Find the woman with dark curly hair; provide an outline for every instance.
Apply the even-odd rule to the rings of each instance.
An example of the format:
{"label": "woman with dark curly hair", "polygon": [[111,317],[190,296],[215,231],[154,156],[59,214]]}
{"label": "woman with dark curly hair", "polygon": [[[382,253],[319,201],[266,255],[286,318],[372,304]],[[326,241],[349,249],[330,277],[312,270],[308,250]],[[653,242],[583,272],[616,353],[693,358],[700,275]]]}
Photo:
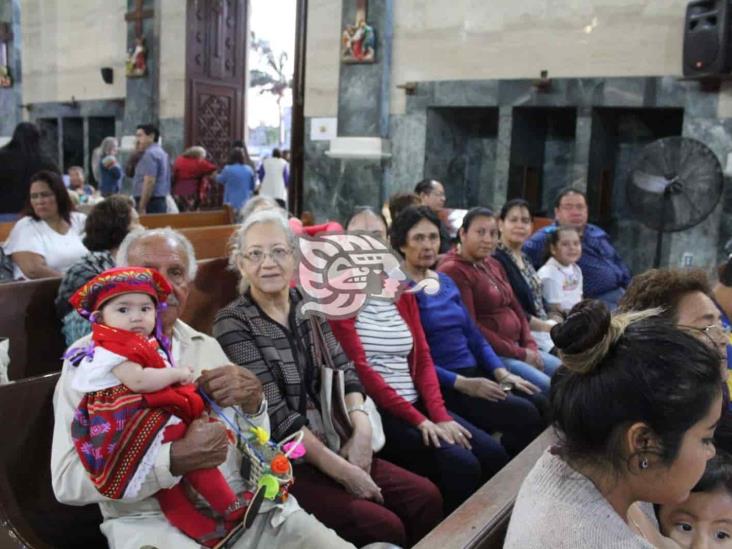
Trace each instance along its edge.
{"label": "woman with dark curly hair", "polygon": [[88,281],[105,270],[115,266],[114,257],[118,247],[129,231],[139,225],[139,218],[132,201],[128,196],[114,195],[107,198],[92,209],[85,222],[85,235],[83,244],[90,252],[69,268],[62,279],[55,302],[57,314],[62,323],[62,332],[68,346],[91,331],[90,324],[73,309],[68,300],[75,291]]}

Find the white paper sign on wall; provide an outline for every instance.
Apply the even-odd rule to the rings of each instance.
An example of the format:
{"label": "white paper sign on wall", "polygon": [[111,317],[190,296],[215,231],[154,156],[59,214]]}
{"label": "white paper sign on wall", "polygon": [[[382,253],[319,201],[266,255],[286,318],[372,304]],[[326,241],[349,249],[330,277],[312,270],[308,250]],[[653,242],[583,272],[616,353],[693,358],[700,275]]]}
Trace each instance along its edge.
{"label": "white paper sign on wall", "polygon": [[311,123],[310,130],[310,137],[311,141],[328,141],[335,138],[337,135],[337,118],[333,117],[325,117],[321,118],[312,118],[310,122]]}

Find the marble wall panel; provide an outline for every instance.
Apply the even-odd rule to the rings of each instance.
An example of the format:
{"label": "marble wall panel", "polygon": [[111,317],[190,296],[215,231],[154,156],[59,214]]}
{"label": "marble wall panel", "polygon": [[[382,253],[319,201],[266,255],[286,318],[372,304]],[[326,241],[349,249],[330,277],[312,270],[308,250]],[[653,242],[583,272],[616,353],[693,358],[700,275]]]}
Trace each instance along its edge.
{"label": "marble wall panel", "polygon": [[[671,76],[656,77],[638,77],[553,79],[551,88],[545,92],[537,90],[532,80],[479,80],[418,82],[413,94],[405,96],[405,115],[391,115],[390,124],[393,157],[381,166],[373,165],[364,179],[372,182],[375,190],[381,177],[385,195],[397,190],[408,189],[435,165],[444,161],[439,155],[456,148],[455,131],[428,124],[428,112],[437,107],[447,110],[463,107],[497,107],[498,123],[495,145],[472,141],[463,136],[459,146],[463,151],[463,173],[476,174],[481,183],[478,192],[479,202],[497,207],[506,200],[515,107],[578,107],[573,146],[549,141],[544,146],[546,179],[543,198],[548,210],[554,193],[560,186],[587,179],[595,108],[632,109],[677,108],[684,121],[683,134],[700,139],[711,146],[724,164],[732,146],[732,119],[716,116],[726,108],[724,88],[720,94],[703,87],[697,82],[683,81]],[[621,253],[636,273],[652,266],[655,252],[656,233],[631,218],[625,202],[625,183],[634,160],[643,145],[662,135],[678,135],[679,129],[646,130],[632,116],[620,121],[615,131],[626,134],[627,140],[620,139],[613,157],[614,192],[613,209],[606,226]],[[727,180],[724,202],[727,208],[722,206],[697,227],[686,232],[665,236],[663,258],[664,264],[679,265],[684,253],[694,250],[694,264],[708,268],[716,262],[726,241],[732,237],[732,184]],[[317,184],[331,192],[341,184],[348,198],[329,196],[329,200],[319,200],[316,205],[325,212],[343,209],[332,205],[352,200],[351,188],[343,176],[357,168],[338,165],[329,160],[318,160],[321,181]],[[664,120],[672,116],[670,112],[649,110]],[[329,177],[335,182],[324,187],[322,182]],[[465,198],[475,191],[465,186]],[[493,179],[486,185],[491,170]],[[310,152],[305,163],[312,162]]]}
{"label": "marble wall panel", "polygon": [[159,127],[164,149],[169,155],[171,162],[184,151],[184,120],[181,116],[175,118],[160,118],[159,123]]}
{"label": "marble wall panel", "polygon": [[329,148],[329,141],[312,141],[308,138],[311,119],[306,119],[305,161],[303,198],[304,210],[312,211],[319,223],[332,219],[343,221],[356,205],[369,205],[380,208],[382,197],[382,187],[385,169],[382,161],[368,160],[352,160],[330,159],[325,153]]}
{"label": "marble wall panel", "polygon": [[[723,251],[726,242],[732,234],[727,232],[732,224],[731,220],[732,214],[724,211],[724,195],[729,192],[730,180],[726,179],[725,184],[725,192],[716,209],[701,223],[695,227],[686,231],[672,234],[670,239],[669,264],[674,265],[679,265],[684,253],[694,253],[693,265],[702,267],[713,275],[717,263],[726,256]],[[684,121],[683,136],[695,138],[703,142],[715,153],[723,168],[726,164],[727,156],[732,150],[732,119],[709,119],[686,117]]]}
{"label": "marble wall panel", "polygon": [[388,196],[396,192],[411,191],[416,183],[424,178],[424,164],[427,127],[426,126],[426,110],[419,113],[400,115],[392,115],[390,121],[392,156],[388,164],[388,169],[385,180],[385,191]]}
{"label": "marble wall panel", "polygon": [[[389,108],[388,103],[391,61],[392,0],[371,0],[368,5],[367,21],[374,29],[376,37],[376,62],[372,64],[355,64],[341,63],[340,68],[338,106],[338,136],[356,136],[387,137]],[[345,3],[342,14],[342,27],[354,24],[356,17],[356,3]]]}

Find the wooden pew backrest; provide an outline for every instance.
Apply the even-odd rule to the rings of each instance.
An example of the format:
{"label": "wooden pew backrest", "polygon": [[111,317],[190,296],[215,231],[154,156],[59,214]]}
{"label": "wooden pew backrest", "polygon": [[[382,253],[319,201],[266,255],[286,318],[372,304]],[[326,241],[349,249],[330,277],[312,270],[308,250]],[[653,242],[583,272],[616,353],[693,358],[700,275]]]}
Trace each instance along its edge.
{"label": "wooden pew backrest", "polygon": [[7,239],[15,223],[16,222],[2,222],[0,225],[0,244],[5,242]]}
{"label": "wooden pew backrest", "polygon": [[228,270],[228,258],[217,258],[198,262],[198,271],[192,286],[185,309],[182,314],[181,319],[198,331],[211,335],[211,330],[214,319],[217,312],[232,301],[238,296],[237,290],[238,276],[235,272]]}
{"label": "wooden pew backrest", "polygon": [[517,456],[431,532],[419,542],[415,549],[449,548],[454,549],[501,549],[513,506],[521,484],[540,456],[555,440],[553,429],[548,428]]}
{"label": "wooden pew backrest", "polygon": [[8,375],[11,380],[35,376],[60,370],[62,362],[61,357],[66,347],[61,332],[61,325],[57,318],[54,304],[61,278],[49,278],[29,281],[12,282],[0,285],[0,337],[8,337],[10,341],[10,365]]}
{"label": "wooden pew backrest", "polygon": [[185,228],[177,229],[181,233],[189,239],[193,246],[197,260],[202,260],[220,257],[228,257],[228,245],[229,239],[239,225],[229,224],[227,225],[220,225],[203,227]]}
{"label": "wooden pew backrest", "polygon": [[534,217],[533,222],[533,231],[537,231],[547,226],[553,224],[554,220],[550,218],[540,217]]}
{"label": "wooden pew backrest", "polygon": [[[61,279],[56,278],[14,282],[0,285],[0,337],[8,337],[10,341],[10,365],[8,375],[11,380],[19,380],[60,370],[66,346],[61,331],[61,323],[57,320],[54,303]],[[237,296],[238,275],[227,269],[228,257],[211,258],[198,261],[198,273],[192,284],[191,291],[182,319],[200,331],[210,334],[215,314]]]}
{"label": "wooden pew backrest", "polygon": [[[175,214],[145,214],[140,217],[140,221],[143,226],[147,228],[160,228],[169,226],[178,229],[189,227],[198,227],[234,224],[236,213],[229,205],[224,205],[223,209],[197,212],[187,212]],[[3,243],[8,237],[15,223],[16,222],[0,222],[0,243]]]}
{"label": "wooden pew backrest", "polygon": [[148,229],[165,227],[169,226],[178,229],[192,227],[198,227],[218,225],[225,225],[234,223],[235,217],[235,213],[230,206],[225,205],[223,209],[194,212],[184,212],[176,214],[145,214],[140,216],[140,223]]}
{"label": "wooden pew backrest", "polygon": [[0,386],[0,476],[0,530],[11,533],[25,545],[34,549],[67,548],[98,548],[107,546],[98,526],[101,522],[101,515],[97,505],[74,507],[60,504],[53,494],[49,467],[53,427],[52,395],[60,374],[56,373],[24,380]]}

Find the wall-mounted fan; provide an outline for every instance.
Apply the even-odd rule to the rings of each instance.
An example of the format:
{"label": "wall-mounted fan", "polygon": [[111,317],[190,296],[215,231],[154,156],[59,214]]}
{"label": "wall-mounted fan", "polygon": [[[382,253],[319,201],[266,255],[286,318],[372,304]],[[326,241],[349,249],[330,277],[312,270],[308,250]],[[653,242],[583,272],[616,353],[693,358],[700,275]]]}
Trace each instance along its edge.
{"label": "wall-mounted fan", "polygon": [[695,139],[680,137],[668,137],[654,141],[643,148],[631,172],[627,192],[628,205],[634,217],[649,228],[658,231],[654,267],[660,267],[663,233],[682,231],[697,225],[711,213],[720,200],[723,188],[723,172],[716,155],[703,143]]}

